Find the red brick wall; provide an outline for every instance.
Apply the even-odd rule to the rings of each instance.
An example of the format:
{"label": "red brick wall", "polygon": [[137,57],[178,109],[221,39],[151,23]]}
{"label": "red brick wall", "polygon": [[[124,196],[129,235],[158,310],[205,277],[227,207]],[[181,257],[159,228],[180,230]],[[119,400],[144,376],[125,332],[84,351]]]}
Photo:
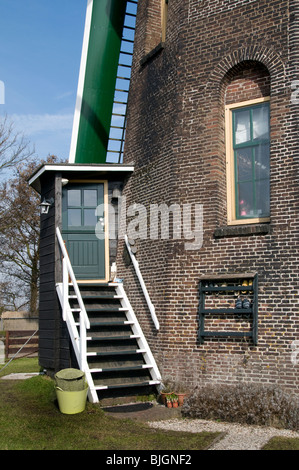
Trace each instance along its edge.
{"label": "red brick wall", "polygon": [[[137,258],[161,325],[160,332],[155,331],[134,271],[123,261],[123,242],[119,242],[118,261],[119,276],[124,277],[127,291],[164,376],[171,376],[192,385],[208,382],[231,383],[242,381],[279,384],[284,387],[296,389],[299,385],[298,367],[291,362],[292,342],[299,339],[298,308],[298,200],[298,104],[291,103],[291,81],[298,79],[299,18],[296,3],[292,1],[223,1],[173,0],[169,2],[166,47],[140,65],[140,61],[149,51],[149,44],[156,45],[152,41],[148,18],[159,14],[160,2],[147,0],[139,2],[136,33],[135,54],[128,110],[128,122],[125,153],[125,163],[134,162],[135,171],[125,187],[126,204],[137,203],[146,206],[148,218],[150,204],[199,203],[203,205],[204,229],[202,248],[186,252],[185,240],[137,239]],[[268,95],[270,91],[271,100],[271,222],[267,225],[227,227],[225,162],[224,107],[226,103]],[[249,271],[259,273],[259,325],[258,346],[253,346],[251,339],[206,339],[202,345],[198,341],[198,284],[201,275],[245,273]],[[152,36],[157,38],[157,31],[153,30]]]}
{"label": "red brick wall", "polygon": [[259,63],[252,63],[249,61],[233,68],[227,76],[227,85],[225,89],[225,105],[270,96],[270,76],[266,68]]}
{"label": "red brick wall", "polygon": [[136,54],[146,55],[160,43],[162,38],[161,31],[161,0],[144,0],[141,2],[139,2],[138,24],[136,26],[136,34],[135,38],[136,44],[135,48]]}

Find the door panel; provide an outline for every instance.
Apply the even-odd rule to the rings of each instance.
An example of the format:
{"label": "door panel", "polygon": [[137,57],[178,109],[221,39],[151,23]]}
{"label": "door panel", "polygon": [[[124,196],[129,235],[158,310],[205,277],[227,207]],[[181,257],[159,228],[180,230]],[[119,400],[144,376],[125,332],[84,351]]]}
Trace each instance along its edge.
{"label": "door panel", "polygon": [[104,245],[104,240],[101,241],[97,239],[91,234],[86,234],[82,233],[78,234],[69,234],[65,238],[68,251],[75,274],[78,279],[105,279],[105,247],[100,245]]}
{"label": "door panel", "polygon": [[75,275],[78,280],[106,280],[106,263],[109,261],[105,258],[107,253],[106,246],[107,240],[105,237],[105,213],[104,209],[105,195],[105,182],[101,183],[77,183],[69,184],[63,188],[62,207],[63,205],[63,235]]}

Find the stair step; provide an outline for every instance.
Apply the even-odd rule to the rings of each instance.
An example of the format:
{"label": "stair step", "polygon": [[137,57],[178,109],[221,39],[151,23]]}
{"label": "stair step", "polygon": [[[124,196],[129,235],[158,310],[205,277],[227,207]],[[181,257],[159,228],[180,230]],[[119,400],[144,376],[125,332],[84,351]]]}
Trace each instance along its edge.
{"label": "stair step", "polygon": [[126,312],[128,309],[120,307],[108,307],[104,306],[102,307],[87,307],[86,310],[87,313],[98,312],[103,313],[108,312],[106,313],[117,312]]}
{"label": "stair step", "polygon": [[87,341],[114,341],[135,339],[139,339],[141,337],[138,335],[120,335],[118,336],[97,336],[87,337]]}
{"label": "stair step", "polygon": [[101,390],[114,389],[125,388],[138,387],[155,385],[159,385],[160,383],[160,381],[150,380],[151,381],[147,381],[138,383],[121,383],[113,385],[101,386],[95,386],[95,390]]}
{"label": "stair step", "polygon": [[144,365],[130,366],[107,367],[99,368],[91,368],[90,371],[92,373],[111,372],[131,371],[132,370],[148,369],[152,368],[152,366],[148,364],[142,364]]}
{"label": "stair step", "polygon": [[[113,321],[113,320],[102,321],[98,320],[100,321],[90,321],[90,326],[92,327],[111,326],[111,327],[116,326],[127,326],[134,325],[134,323],[133,321],[123,320],[117,320]],[[78,326],[81,324],[79,322],[75,322],[75,325]]]}
{"label": "stair step", "polygon": [[116,351],[94,352],[87,352],[87,356],[89,357],[96,356],[112,356],[123,355],[142,354],[146,352],[146,350],[144,349],[136,349],[132,350],[128,350]]}
{"label": "stair step", "polygon": [[87,331],[87,335],[100,338],[109,336],[114,337],[122,336],[125,339],[129,339],[128,336],[132,334],[132,325],[124,325],[123,323],[115,325],[114,323],[111,327],[111,322],[107,325],[96,325],[89,330]]}
{"label": "stair step", "polygon": [[[98,287],[96,288],[104,287],[108,287],[111,285],[113,285],[113,287],[118,284],[107,282],[108,283],[102,282],[104,283],[95,282],[89,281],[91,282],[80,281],[82,282],[78,281],[77,282],[80,288],[81,289],[85,287]],[[72,286],[72,283],[69,284]]]}
{"label": "stair step", "polygon": [[128,325],[133,325],[134,323],[133,321],[123,320],[121,321],[103,321],[91,322],[90,325],[93,326],[111,326]]}
{"label": "stair step", "polygon": [[[117,300],[122,298],[122,296],[120,295],[106,294],[100,295],[102,294],[96,295],[84,295],[83,293],[82,298],[82,299],[87,300]],[[75,297],[77,296],[72,296],[72,298]]]}

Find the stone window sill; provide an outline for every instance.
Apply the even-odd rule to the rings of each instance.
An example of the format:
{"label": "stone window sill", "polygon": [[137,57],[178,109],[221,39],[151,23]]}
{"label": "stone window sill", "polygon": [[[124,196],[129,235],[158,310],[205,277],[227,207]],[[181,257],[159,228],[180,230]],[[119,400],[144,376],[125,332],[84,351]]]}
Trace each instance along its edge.
{"label": "stone window sill", "polygon": [[233,237],[237,236],[260,235],[270,234],[270,224],[262,223],[264,224],[241,225],[229,226],[219,227],[215,229],[214,233],[214,237],[216,238]]}

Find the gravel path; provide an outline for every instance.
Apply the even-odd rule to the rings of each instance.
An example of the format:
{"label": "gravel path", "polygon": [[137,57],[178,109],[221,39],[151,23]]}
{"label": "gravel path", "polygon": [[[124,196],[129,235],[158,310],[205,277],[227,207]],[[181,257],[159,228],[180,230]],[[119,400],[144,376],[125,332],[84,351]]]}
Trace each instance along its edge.
{"label": "gravel path", "polygon": [[223,432],[227,434],[224,437],[215,443],[209,450],[260,450],[273,436],[294,437],[299,438],[299,432],[295,432],[287,430],[282,430],[269,427],[263,427],[248,425],[243,425],[228,423],[220,423],[212,421],[197,419],[172,419],[174,420],[149,422],[147,424],[151,427],[169,430],[191,432],[201,432],[205,431],[210,432]]}

